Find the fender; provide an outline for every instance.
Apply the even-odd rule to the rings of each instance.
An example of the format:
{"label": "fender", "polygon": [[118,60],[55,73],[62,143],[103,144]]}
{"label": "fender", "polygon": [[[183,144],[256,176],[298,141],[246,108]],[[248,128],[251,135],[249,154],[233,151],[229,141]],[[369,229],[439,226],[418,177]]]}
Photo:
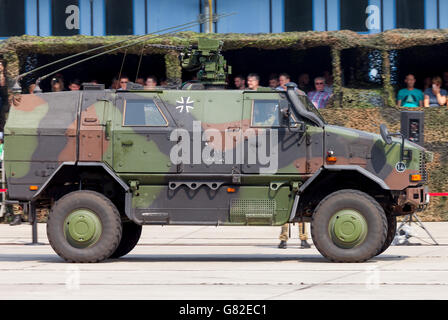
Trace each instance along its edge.
{"label": "fender", "polygon": [[132,194],[128,185],[111,170],[106,164],[99,162],[62,162],[59,166],[51,175],[37,192],[33,195],[32,201],[38,198],[41,193],[46,189],[53,179],[62,168],[70,166],[71,167],[102,167],[107,173],[111,177],[122,187],[125,194],[125,213],[128,218],[132,220],[131,213],[132,198]]}
{"label": "fender", "polygon": [[374,174],[359,166],[353,165],[324,165],[324,169],[326,170],[333,171],[356,171],[364,176],[369,179],[373,181],[377,184],[383,189],[386,190],[390,190],[390,188],[385,182],[385,181],[374,175]]}
{"label": "fender", "polygon": [[356,171],[377,184],[384,190],[390,190],[390,188],[384,181],[365,169],[361,167],[353,165],[325,165],[321,168],[299,188],[298,192],[299,194],[303,193],[312,182],[321,174],[326,170],[331,171]]}
{"label": "fender", "polygon": [[377,184],[384,190],[390,190],[390,187],[381,179],[376,176],[370,172],[361,167],[353,165],[325,165],[315,172],[313,176],[308,179],[298,190],[295,196],[293,207],[291,210],[289,222],[293,221],[300,201],[300,195],[308,188],[311,183],[325,171],[356,171]]}

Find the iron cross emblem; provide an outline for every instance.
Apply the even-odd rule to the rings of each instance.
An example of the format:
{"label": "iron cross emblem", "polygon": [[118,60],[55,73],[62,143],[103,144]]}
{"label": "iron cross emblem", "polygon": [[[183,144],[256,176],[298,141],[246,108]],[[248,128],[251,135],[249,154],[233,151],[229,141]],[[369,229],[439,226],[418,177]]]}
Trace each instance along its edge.
{"label": "iron cross emblem", "polygon": [[186,112],[189,113],[190,111],[190,109],[194,109],[194,101],[190,100],[190,97],[187,97],[186,99],[183,97],[182,96],[180,101],[176,101],[177,105],[176,109],[180,109],[181,114],[182,113],[185,107]]}

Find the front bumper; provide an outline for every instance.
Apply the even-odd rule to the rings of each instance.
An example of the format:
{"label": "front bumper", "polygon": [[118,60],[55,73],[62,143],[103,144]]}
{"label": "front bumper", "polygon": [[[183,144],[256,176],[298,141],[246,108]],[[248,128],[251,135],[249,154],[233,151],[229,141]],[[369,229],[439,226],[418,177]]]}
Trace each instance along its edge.
{"label": "front bumper", "polygon": [[406,189],[402,192],[398,198],[397,204],[394,206],[393,210],[395,215],[405,215],[413,213],[417,211],[423,210],[428,206],[430,198],[428,191],[428,186],[420,186],[418,187],[410,187]]}
{"label": "front bumper", "polygon": [[408,188],[406,190],[406,201],[407,203],[411,203],[417,206],[428,205],[429,203],[429,198],[428,187],[426,186],[420,186],[422,187]]}

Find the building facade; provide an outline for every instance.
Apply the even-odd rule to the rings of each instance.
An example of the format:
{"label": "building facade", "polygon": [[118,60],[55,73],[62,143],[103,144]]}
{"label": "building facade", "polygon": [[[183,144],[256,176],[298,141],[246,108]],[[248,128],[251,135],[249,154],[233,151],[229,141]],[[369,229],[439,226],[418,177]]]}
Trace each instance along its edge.
{"label": "building facade", "polygon": [[[215,14],[237,13],[214,23],[214,31],[218,33],[278,33],[292,31],[316,31],[351,30],[361,33],[376,33],[396,28],[427,29],[448,28],[448,0],[248,0],[244,1],[234,0],[212,0],[212,9]],[[113,35],[141,35],[195,20],[206,11],[209,0],[0,0],[0,39],[21,35],[50,36],[92,35],[98,36]],[[204,32],[204,26],[190,28],[191,31]]]}

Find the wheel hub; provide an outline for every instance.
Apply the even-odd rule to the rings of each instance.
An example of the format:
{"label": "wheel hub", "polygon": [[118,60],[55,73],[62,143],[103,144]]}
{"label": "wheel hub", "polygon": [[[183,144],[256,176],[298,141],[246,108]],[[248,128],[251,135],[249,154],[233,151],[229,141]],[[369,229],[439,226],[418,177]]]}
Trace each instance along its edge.
{"label": "wheel hub", "polygon": [[100,237],[102,231],[102,227],[101,222],[98,217],[95,213],[87,209],[77,209],[68,215],[64,222],[64,226],[65,236],[69,243],[73,246],[79,248],[85,248],[90,246],[96,243]]}
{"label": "wheel hub", "polygon": [[365,219],[362,214],[355,210],[351,209],[346,209],[339,211],[330,219],[329,228],[329,232],[332,238],[334,243],[340,247],[345,248],[352,248],[360,244],[365,240],[367,233],[367,223]]}

